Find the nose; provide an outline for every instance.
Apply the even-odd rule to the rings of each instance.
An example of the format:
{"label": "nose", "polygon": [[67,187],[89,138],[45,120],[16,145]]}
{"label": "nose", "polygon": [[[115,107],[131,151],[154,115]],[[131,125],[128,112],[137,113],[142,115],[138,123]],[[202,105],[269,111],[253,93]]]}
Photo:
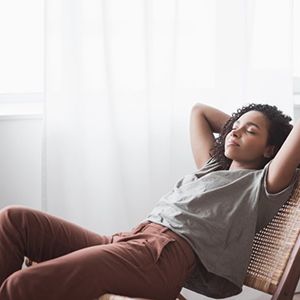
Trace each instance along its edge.
{"label": "nose", "polygon": [[232,136],[237,137],[241,136],[240,135],[240,130],[238,129],[232,129],[232,133],[231,131]]}

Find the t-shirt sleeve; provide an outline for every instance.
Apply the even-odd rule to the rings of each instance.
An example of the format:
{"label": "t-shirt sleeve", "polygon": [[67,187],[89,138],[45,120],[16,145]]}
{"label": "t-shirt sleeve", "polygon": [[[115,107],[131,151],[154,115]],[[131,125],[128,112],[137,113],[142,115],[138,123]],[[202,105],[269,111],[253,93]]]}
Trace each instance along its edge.
{"label": "t-shirt sleeve", "polygon": [[203,167],[197,170],[190,174],[185,175],[176,182],[175,187],[175,188],[179,188],[184,185],[196,180],[204,175],[221,168],[220,164],[219,164],[215,158],[211,157],[212,158],[209,158],[203,166]]}
{"label": "t-shirt sleeve", "polygon": [[202,172],[205,171],[209,171],[219,169],[221,169],[221,165],[220,164],[214,157],[210,157],[202,167],[198,170],[197,171],[197,172],[202,171]]}
{"label": "t-shirt sleeve", "polygon": [[272,219],[276,214],[281,207],[290,197],[292,193],[299,171],[298,168],[293,178],[290,183],[286,188],[281,191],[277,193],[272,193],[268,192],[267,187],[267,183],[266,181],[270,163],[268,163],[264,169],[261,187],[260,191],[258,215],[257,230],[259,230],[266,226]]}

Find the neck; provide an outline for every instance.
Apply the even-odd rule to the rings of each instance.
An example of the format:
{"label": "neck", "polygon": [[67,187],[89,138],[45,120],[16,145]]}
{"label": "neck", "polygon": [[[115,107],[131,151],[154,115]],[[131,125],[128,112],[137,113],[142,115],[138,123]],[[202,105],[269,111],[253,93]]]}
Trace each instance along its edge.
{"label": "neck", "polygon": [[260,163],[254,162],[244,162],[232,161],[231,166],[230,164],[229,170],[247,169],[251,169],[255,170],[260,169]]}

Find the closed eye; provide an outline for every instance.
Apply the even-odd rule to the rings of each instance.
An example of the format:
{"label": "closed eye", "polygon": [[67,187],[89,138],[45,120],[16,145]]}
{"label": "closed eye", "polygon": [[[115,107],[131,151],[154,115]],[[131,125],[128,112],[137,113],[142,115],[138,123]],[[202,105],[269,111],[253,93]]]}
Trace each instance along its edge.
{"label": "closed eye", "polygon": [[257,133],[252,131],[247,130],[247,134],[248,133],[255,135]]}
{"label": "closed eye", "polygon": [[[250,134],[254,135],[257,133],[255,131],[247,130],[245,131]],[[232,127],[232,130],[237,130],[240,128],[236,127]]]}

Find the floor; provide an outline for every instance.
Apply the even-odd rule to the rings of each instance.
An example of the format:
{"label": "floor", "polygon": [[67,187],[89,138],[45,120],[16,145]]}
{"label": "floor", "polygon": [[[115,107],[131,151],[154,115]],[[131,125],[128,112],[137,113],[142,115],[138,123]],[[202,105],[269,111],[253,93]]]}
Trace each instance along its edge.
{"label": "floor", "polygon": [[300,300],[300,293],[299,293],[295,294],[295,296],[293,298],[293,300]]}

